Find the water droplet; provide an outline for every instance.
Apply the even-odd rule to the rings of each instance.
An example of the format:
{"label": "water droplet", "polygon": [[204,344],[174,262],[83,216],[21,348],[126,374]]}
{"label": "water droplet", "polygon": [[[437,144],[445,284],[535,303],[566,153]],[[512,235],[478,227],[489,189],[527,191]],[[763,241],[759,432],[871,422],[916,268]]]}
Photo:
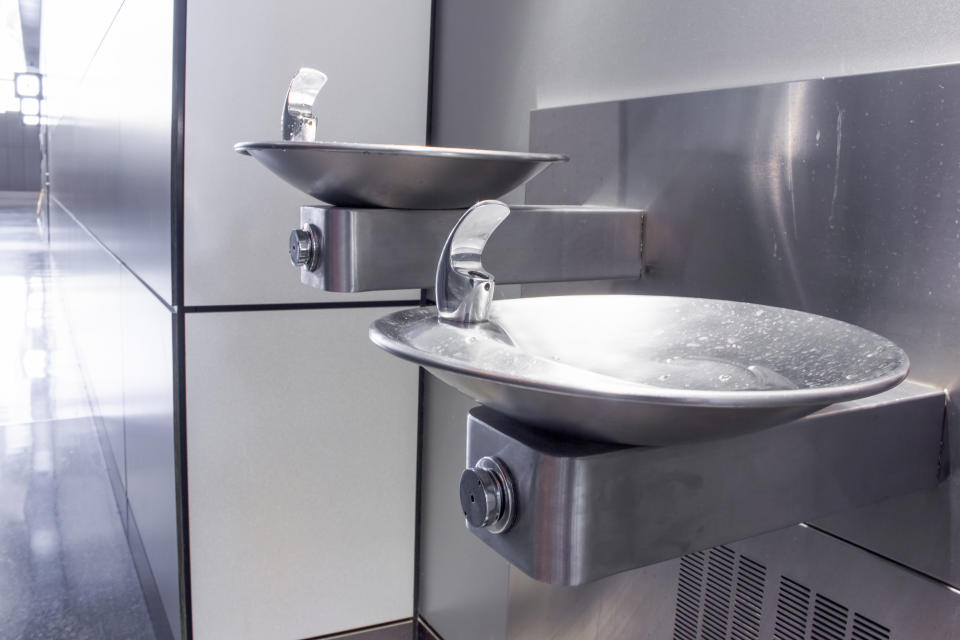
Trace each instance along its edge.
{"label": "water droplet", "polygon": [[718,376],[718,380],[722,382],[726,382],[730,380],[732,376],[728,374],[722,374]]}
{"label": "water droplet", "polygon": [[663,374],[658,377],[659,380],[664,381],[668,380],[670,377],[670,375],[668,374]]}

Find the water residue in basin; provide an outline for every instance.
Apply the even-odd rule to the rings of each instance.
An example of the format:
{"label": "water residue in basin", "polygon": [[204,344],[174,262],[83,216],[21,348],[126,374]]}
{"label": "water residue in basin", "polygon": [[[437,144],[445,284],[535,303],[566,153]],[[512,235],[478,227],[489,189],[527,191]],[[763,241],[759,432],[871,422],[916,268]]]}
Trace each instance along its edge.
{"label": "water residue in basin", "polygon": [[657,375],[636,381],[659,386],[704,390],[781,390],[798,389],[797,385],[784,376],[760,364],[743,364],[735,361],[709,357],[686,356],[667,358],[656,364]]}
{"label": "water residue in basin", "polygon": [[638,387],[698,391],[783,391],[854,386],[886,374],[902,365],[902,352],[882,338],[846,324],[798,312],[723,301],[594,296],[572,304],[567,298],[539,299],[535,302],[503,301],[494,311],[491,321],[474,326],[459,326],[428,319],[410,326],[401,311],[393,328],[403,335],[397,338],[450,369],[499,377],[510,382],[622,394],[651,393]]}

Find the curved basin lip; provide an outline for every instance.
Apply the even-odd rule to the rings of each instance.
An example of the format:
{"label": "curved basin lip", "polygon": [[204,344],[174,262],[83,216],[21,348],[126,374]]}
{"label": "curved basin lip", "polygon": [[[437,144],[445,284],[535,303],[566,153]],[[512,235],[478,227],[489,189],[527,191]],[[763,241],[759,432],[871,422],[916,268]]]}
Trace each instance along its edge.
{"label": "curved basin lip", "polygon": [[449,147],[439,147],[411,145],[377,144],[326,141],[308,142],[280,141],[266,141],[262,142],[239,142],[234,145],[234,151],[249,156],[251,150],[322,150],[332,152],[344,152],[386,155],[411,155],[440,158],[445,157],[467,159],[503,160],[537,163],[568,162],[570,157],[560,154],[535,153]]}
{"label": "curved basin lip", "polygon": [[[877,336],[897,348],[903,356],[901,366],[885,376],[862,382],[823,388],[784,390],[727,391],[719,390],[684,390],[659,387],[610,378],[618,389],[630,388],[630,392],[603,389],[593,384],[577,388],[562,384],[540,382],[467,366],[466,362],[446,358],[442,359],[388,337],[380,326],[400,314],[416,313],[413,323],[438,322],[435,306],[394,312],[373,322],[369,329],[369,338],[379,347],[392,354],[430,369],[437,369],[463,376],[477,378],[513,387],[577,397],[662,405],[756,409],[811,405],[824,407],[831,404],[870,396],[892,388],[906,379],[910,369],[909,359],[906,353],[890,341],[866,329],[859,329]],[[519,303],[536,298],[521,298],[495,302]],[[669,298],[680,300],[691,299],[673,296],[649,296],[662,299]],[[777,308],[753,303],[738,303],[770,308]],[[561,296],[566,298],[587,297],[583,296]]]}

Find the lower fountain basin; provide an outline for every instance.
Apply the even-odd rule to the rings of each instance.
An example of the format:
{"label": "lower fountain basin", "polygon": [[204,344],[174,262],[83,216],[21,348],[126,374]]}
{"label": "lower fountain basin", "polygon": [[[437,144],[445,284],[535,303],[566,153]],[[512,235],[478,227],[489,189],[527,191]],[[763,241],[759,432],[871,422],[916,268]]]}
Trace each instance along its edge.
{"label": "lower fountain basin", "polygon": [[895,386],[905,378],[910,367],[906,354],[889,340],[855,325],[803,312],[754,304],[695,298],[602,295],[529,298],[494,302],[489,323],[458,325],[440,321],[434,307],[400,311],[375,321],[370,330],[371,340],[390,353],[422,365],[439,378],[480,403],[533,427],[581,439],[637,445],[664,445],[731,436],[791,421],[831,404],[872,395]]}

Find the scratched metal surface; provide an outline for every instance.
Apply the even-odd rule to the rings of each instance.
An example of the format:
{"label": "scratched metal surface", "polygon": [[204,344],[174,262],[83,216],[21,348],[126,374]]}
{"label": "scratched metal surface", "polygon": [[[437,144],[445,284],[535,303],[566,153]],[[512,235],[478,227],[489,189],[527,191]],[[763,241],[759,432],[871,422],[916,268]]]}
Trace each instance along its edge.
{"label": "scratched metal surface", "polygon": [[[906,350],[912,362],[911,378],[956,390],[960,385],[960,133],[960,66],[942,67],[540,110],[532,114],[531,150],[549,149],[571,154],[570,164],[553,168],[528,184],[526,201],[620,205],[647,209],[649,277],[640,281],[570,285],[529,285],[523,295],[605,291],[713,297],[790,307],[855,323],[889,338]],[[910,497],[823,523],[831,531],[952,584],[960,586],[960,482],[946,481],[938,491]],[[957,459],[960,429],[956,405],[948,409],[954,455]]]}

